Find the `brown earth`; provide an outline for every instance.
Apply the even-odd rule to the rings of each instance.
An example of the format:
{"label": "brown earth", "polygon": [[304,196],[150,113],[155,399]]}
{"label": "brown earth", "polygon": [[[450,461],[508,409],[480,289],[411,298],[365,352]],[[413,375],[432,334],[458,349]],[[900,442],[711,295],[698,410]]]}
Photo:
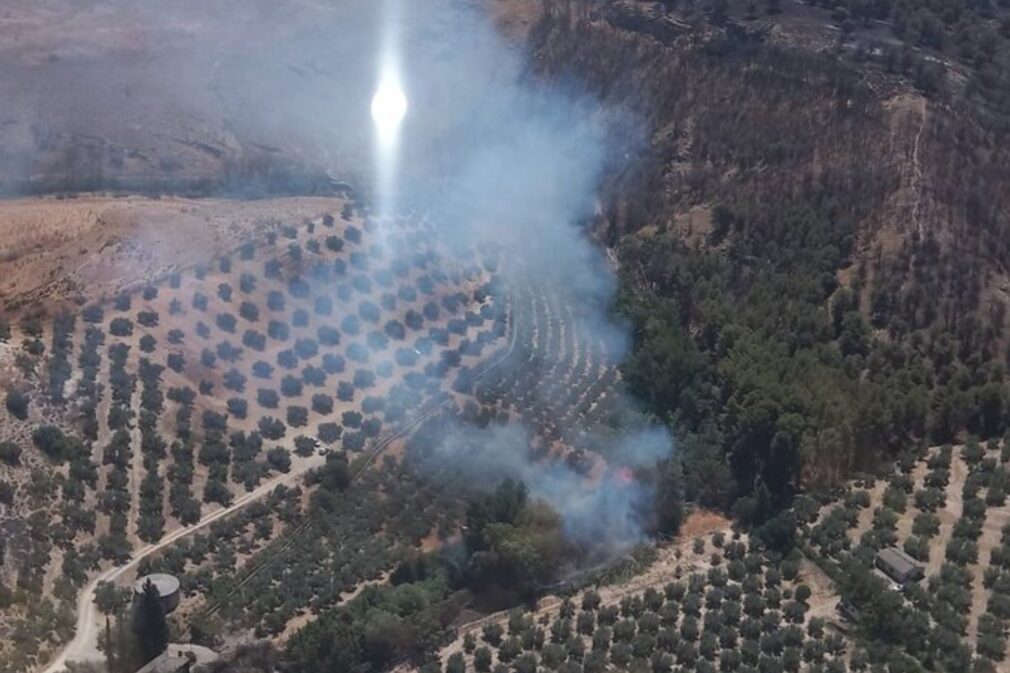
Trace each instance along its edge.
{"label": "brown earth", "polygon": [[248,240],[260,237],[286,223],[299,222],[319,216],[323,212],[339,212],[344,203],[343,199],[306,197],[240,201],[236,200],[132,197],[114,198],[98,195],[86,195],[71,199],[35,198],[0,201],[0,300],[8,316],[43,303],[56,305],[80,299],[95,300],[111,296],[125,288],[138,286],[169,272],[202,264]]}

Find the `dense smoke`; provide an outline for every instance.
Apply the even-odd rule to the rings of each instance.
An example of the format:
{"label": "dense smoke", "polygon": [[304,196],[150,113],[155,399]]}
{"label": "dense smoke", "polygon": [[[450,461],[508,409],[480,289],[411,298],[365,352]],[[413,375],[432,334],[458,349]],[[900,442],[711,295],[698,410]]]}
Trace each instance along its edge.
{"label": "dense smoke", "polygon": [[[578,326],[606,344],[608,360],[618,362],[628,348],[628,333],[609,313],[617,284],[602,252],[588,240],[585,226],[596,213],[596,189],[601,177],[635,151],[626,129],[637,126],[631,114],[606,109],[579,90],[578,81],[539,81],[532,75],[521,45],[504,42],[492,24],[485,3],[456,0],[331,0],[276,3],[265,0],[223,0],[219,3],[111,0],[74,5],[68,25],[81,25],[81,31],[45,49],[44,35],[26,34],[25,42],[40,45],[38,54],[24,46],[0,78],[14,121],[0,136],[0,149],[31,134],[33,141],[15,154],[24,171],[66,177],[68,185],[87,185],[90,178],[132,185],[131,180],[202,179],[220,170],[247,189],[261,189],[265,180],[281,181],[256,195],[297,185],[279,165],[297,161],[348,181],[368,195],[374,174],[369,106],[390,33],[396,36],[396,57],[410,106],[398,155],[397,201],[426,213],[446,238],[462,247],[490,241],[504,249],[502,273],[511,287],[532,285],[568,306]],[[669,454],[673,444],[663,429],[639,423],[632,433],[601,438],[609,468],[588,478],[562,462],[552,466],[532,462],[523,430],[460,428],[437,453],[473,475],[518,476],[562,513],[570,531],[581,540],[619,549],[642,537],[639,512],[648,509],[652,493],[636,481],[619,478],[622,468],[644,468]],[[90,20],[102,25],[102,41],[86,28]],[[613,141],[615,123],[622,128],[620,144]],[[478,444],[483,451],[459,450]]]}
{"label": "dense smoke", "polygon": [[653,484],[637,480],[633,473],[639,469],[649,469],[668,456],[671,450],[671,439],[663,427],[652,426],[615,437],[609,447],[609,464],[595,474],[585,475],[564,461],[537,461],[530,458],[528,434],[516,424],[481,428],[471,425],[454,425],[440,442],[433,444],[424,457],[422,466],[433,474],[448,475],[472,488],[491,491],[506,477],[523,481],[533,496],[547,502],[562,515],[566,531],[590,558],[601,558],[624,550],[644,540],[644,528],[655,493]]}
{"label": "dense smoke", "polygon": [[[592,99],[579,94],[576,82],[542,84],[528,75],[520,55],[503,44],[484,14],[448,1],[423,4],[425,17],[405,22],[408,34],[419,38],[408,42],[405,77],[417,107],[405,134],[409,198],[431,213],[445,235],[465,243],[492,241],[506,250],[504,274],[511,286],[528,283],[571,307],[579,328],[605,344],[609,361],[618,362],[627,350],[628,332],[610,311],[616,288],[614,276],[599,248],[590,241],[583,225],[593,217],[597,186],[608,162],[628,151],[626,134],[621,147],[613,143],[605,113]],[[490,489],[506,476],[524,480],[532,495],[546,501],[561,513],[568,533],[594,556],[620,551],[642,540],[655,486],[632,477],[636,470],[650,469],[672,452],[672,441],[665,427],[644,423],[631,401],[622,397],[628,429],[593,438],[607,462],[586,474],[565,461],[531,457],[527,431],[514,425],[481,429],[471,426],[455,428],[425,459],[436,474],[448,468],[471,484]],[[430,173],[414,174],[418,160],[429,154],[441,170],[433,184]],[[426,22],[450,28],[439,33],[443,40],[433,43],[424,39]]]}

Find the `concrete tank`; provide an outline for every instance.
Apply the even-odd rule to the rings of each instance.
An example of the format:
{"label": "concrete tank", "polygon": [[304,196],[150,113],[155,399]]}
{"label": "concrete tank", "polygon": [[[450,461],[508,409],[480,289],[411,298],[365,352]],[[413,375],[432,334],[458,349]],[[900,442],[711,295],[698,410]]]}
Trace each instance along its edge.
{"label": "concrete tank", "polygon": [[157,589],[163,605],[166,614],[170,613],[178,606],[180,590],[180,582],[175,576],[162,573],[156,573],[139,578],[136,582],[134,588],[134,595],[135,601],[139,601],[144,593],[146,583],[150,581]]}

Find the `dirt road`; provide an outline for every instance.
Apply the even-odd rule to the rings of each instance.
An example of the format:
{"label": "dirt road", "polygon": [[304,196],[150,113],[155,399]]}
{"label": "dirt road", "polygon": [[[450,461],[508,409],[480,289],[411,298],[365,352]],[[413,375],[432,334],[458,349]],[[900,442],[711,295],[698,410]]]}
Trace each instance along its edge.
{"label": "dirt road", "polygon": [[[90,581],[79,596],[76,609],[77,617],[75,635],[40,673],[55,673],[67,669],[67,662],[104,660],[104,656],[98,646],[98,637],[101,627],[101,617],[94,603],[94,595],[99,583],[115,581],[145,558],[160,551],[182,538],[200,530],[267,495],[279,485],[289,486],[300,479],[309,470],[320,467],[326,462],[323,456],[314,455],[302,462],[297,469],[287,474],[280,475],[239,498],[230,506],[211,513],[192,526],[179,529],[165,536],[158,542],[137,550],[126,564],[108,569]],[[407,434],[444,406],[451,398],[447,398],[379,444],[359,470],[358,475],[372,463],[392,441]],[[478,380],[510,358],[515,348],[518,329],[513,322],[508,349],[502,355],[487,365],[474,379]]]}
{"label": "dirt road", "polygon": [[264,483],[258,488],[240,497],[230,506],[208,514],[195,524],[169,533],[158,542],[137,550],[126,564],[109,569],[92,579],[77,599],[77,619],[75,636],[44,669],[41,673],[55,673],[66,669],[68,661],[91,661],[104,659],[98,645],[98,637],[101,627],[101,616],[94,603],[94,594],[99,583],[114,581],[133,568],[142,560],[158,552],[182,538],[204,528],[267,495],[279,485],[289,486],[300,479],[308,470],[319,467],[324,463],[324,456],[313,456],[297,471],[281,475]]}

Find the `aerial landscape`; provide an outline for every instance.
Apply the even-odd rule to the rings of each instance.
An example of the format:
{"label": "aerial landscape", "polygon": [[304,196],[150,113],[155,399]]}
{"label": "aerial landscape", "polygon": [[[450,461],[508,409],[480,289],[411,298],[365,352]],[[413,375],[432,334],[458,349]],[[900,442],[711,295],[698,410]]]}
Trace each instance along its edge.
{"label": "aerial landscape", "polygon": [[1010,670],[1010,2],[1003,0],[149,0],[0,0],[0,673],[986,673]]}

